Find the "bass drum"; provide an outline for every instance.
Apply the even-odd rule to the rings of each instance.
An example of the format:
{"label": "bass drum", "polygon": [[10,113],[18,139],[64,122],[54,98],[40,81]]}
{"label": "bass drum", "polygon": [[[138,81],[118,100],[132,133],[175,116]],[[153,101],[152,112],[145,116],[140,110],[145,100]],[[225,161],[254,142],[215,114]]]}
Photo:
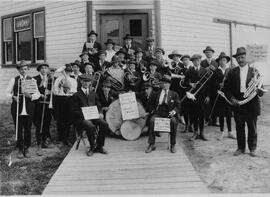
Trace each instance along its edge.
{"label": "bass drum", "polygon": [[[111,103],[108,110],[106,114],[106,120],[108,124],[109,127],[113,133],[119,136],[121,135],[120,129],[123,122],[119,98]],[[134,122],[139,125],[141,129],[145,126],[146,122],[146,120],[145,116],[146,112],[142,104],[137,99],[137,103],[139,112],[139,116],[142,117],[137,119],[131,120],[130,121]],[[131,130],[130,132],[132,132]]]}
{"label": "bass drum", "polygon": [[127,120],[123,122],[120,129],[122,137],[127,140],[135,140],[139,138],[141,134],[142,130],[142,129],[138,123],[132,120]]}

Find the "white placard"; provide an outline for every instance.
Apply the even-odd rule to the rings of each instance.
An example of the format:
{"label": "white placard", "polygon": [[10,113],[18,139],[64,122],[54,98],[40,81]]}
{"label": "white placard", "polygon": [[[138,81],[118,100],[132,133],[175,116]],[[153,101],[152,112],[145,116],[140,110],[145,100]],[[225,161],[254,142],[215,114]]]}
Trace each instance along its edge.
{"label": "white placard", "polygon": [[97,107],[98,106],[90,106],[86,107],[81,107],[84,118],[86,120],[99,119],[99,113]]}
{"label": "white placard", "polygon": [[159,131],[166,132],[170,133],[170,119],[168,118],[157,118],[156,116],[154,123],[154,131]]}
{"label": "white placard", "polygon": [[266,45],[259,45],[253,44],[255,45],[247,45],[246,49],[246,53],[247,61],[250,62],[267,62],[268,50],[268,46]]}
{"label": "white placard", "polygon": [[86,42],[86,48],[91,49],[93,48],[94,43],[92,42]]}
{"label": "white placard", "polygon": [[122,116],[123,120],[128,120],[140,118],[139,117],[138,105],[136,99],[135,92],[127,92],[129,93],[120,94],[119,97],[120,104]]}
{"label": "white placard", "polygon": [[36,93],[37,89],[37,85],[35,80],[31,79],[27,79],[29,80],[23,80],[21,81],[21,85],[22,93],[27,93],[32,94]]}

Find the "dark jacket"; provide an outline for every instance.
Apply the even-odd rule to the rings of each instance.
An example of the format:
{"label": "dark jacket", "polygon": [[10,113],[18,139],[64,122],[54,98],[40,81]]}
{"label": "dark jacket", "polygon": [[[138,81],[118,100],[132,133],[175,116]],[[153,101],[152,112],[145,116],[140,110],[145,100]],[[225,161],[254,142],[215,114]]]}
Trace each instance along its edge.
{"label": "dark jacket", "polygon": [[[224,84],[224,92],[227,98],[227,99],[232,100],[230,99],[234,98],[238,100],[244,100],[243,95],[244,94],[240,92],[240,67],[235,67],[229,71]],[[258,95],[256,95],[252,100],[245,104],[238,107],[233,107],[234,111],[244,115],[244,114],[249,115],[256,115],[254,116],[260,115],[261,111],[260,104],[260,99]],[[246,87],[248,87],[248,83],[250,82],[254,75],[254,68],[249,67],[246,82]]]}
{"label": "dark jacket", "polygon": [[72,95],[70,102],[70,109],[72,118],[74,122],[82,120],[84,120],[84,118],[81,108],[82,107],[92,106],[96,105],[100,112],[101,107],[98,96],[96,93],[90,91],[88,97],[84,94],[84,92],[80,89],[79,91]]}
{"label": "dark jacket", "polygon": [[116,92],[112,90],[109,91],[108,95],[108,99],[106,99],[105,95],[102,89],[101,88],[98,92],[100,104],[101,104],[101,107],[109,107],[109,106],[113,101],[117,99],[118,96]]}
{"label": "dark jacket", "polygon": [[214,60],[216,59],[212,59],[210,65],[207,60],[208,59],[205,59],[201,61],[201,66],[205,68],[210,67],[208,66],[213,65],[216,69],[218,67],[218,63]]}
{"label": "dark jacket", "polygon": [[95,73],[97,71],[102,71],[102,70],[107,68],[111,66],[111,63],[107,61],[104,61],[102,65],[101,66],[98,58],[94,63],[94,69]]}
{"label": "dark jacket", "polygon": [[[168,112],[175,110],[176,114],[180,112],[180,103],[179,98],[177,93],[171,90],[169,90],[168,95],[167,101],[168,107]],[[159,101],[160,95],[162,90],[158,92],[153,94],[153,96],[150,100],[149,98],[149,107],[148,111],[151,112],[157,113],[156,109],[157,110],[159,105]]]}

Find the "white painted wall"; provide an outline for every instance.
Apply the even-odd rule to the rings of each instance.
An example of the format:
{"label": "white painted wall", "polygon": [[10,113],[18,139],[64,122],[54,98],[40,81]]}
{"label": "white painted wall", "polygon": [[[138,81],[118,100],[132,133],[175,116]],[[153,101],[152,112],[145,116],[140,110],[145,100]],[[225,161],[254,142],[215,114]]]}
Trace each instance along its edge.
{"label": "white painted wall", "polygon": [[[74,60],[79,59],[79,55],[82,49],[83,43],[85,42],[87,34],[87,26],[86,19],[87,21],[86,5],[86,1],[1,1],[0,6],[0,16],[6,15],[29,10],[42,7],[45,7],[46,35],[46,61],[53,67],[58,67],[63,65],[67,63],[73,62]],[[15,68],[0,68],[0,100],[4,97],[3,93],[5,89],[10,78],[16,76],[17,72]],[[31,69],[30,75],[34,75],[37,74],[36,69]],[[0,42],[0,59],[1,57],[1,44]]]}
{"label": "white painted wall", "polygon": [[[168,55],[172,50],[176,49],[180,51],[180,53],[186,53],[190,54],[199,53],[203,55],[202,51],[207,45],[211,45],[216,50],[215,57],[217,57],[221,51],[223,51],[230,55],[229,25],[223,24],[213,23],[213,17],[231,20],[236,20],[248,23],[255,23],[270,26],[270,1],[266,0],[262,0],[258,1],[254,0],[192,0],[194,1],[186,0],[161,0],[160,4],[161,10],[160,9],[161,19],[161,35],[162,45],[165,49]],[[236,45],[238,44],[235,40],[233,44],[234,48],[233,53],[235,53]],[[270,65],[265,71],[270,74]],[[267,34],[258,34],[258,36],[270,36]]]}

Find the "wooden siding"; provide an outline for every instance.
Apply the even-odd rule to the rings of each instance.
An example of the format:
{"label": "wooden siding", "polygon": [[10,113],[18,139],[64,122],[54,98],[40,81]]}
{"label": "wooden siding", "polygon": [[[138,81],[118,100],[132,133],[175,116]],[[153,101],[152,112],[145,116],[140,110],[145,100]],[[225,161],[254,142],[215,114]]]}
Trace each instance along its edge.
{"label": "wooden siding", "polygon": [[184,194],[204,194],[208,193],[207,187],[203,184],[192,165],[179,145],[177,145],[177,153],[171,154],[167,148],[167,135],[163,134],[161,138],[157,138],[156,146],[157,150],[147,154],[144,151],[147,146],[147,137],[142,137],[135,141],[126,141],[122,139],[108,138],[106,140],[105,146],[109,152],[109,155],[95,154],[91,157],[87,157],[85,154],[86,147],[81,142],[79,150],[76,151],[74,146],[51,179],[44,191],[42,195],[69,195],[76,194],[74,195],[113,194],[115,195],[120,194]]}
{"label": "wooden siding", "polygon": [[[79,59],[79,55],[82,49],[83,43],[85,42],[87,34],[87,28],[86,5],[86,1],[15,1],[1,1],[0,12],[0,16],[12,14],[19,12],[42,7],[45,7],[46,36],[46,57],[47,61],[50,65],[54,67],[58,67],[63,65],[67,63],[73,62],[74,60]],[[5,98],[3,94],[6,87],[10,78],[16,76],[17,72],[15,68],[2,68],[0,71],[0,98],[1,100]],[[37,71],[34,69],[30,69],[30,75],[36,75]],[[0,44],[0,55],[2,49]]]}
{"label": "wooden siding", "polygon": [[257,1],[253,0],[252,1],[238,0],[196,0],[192,1],[188,0],[161,0],[160,4],[161,10],[160,9],[161,19],[161,35],[162,45],[168,53],[177,48],[182,53],[187,53],[191,54],[198,53],[202,54],[202,50],[208,45],[211,45],[216,51],[215,57],[222,51],[224,51],[228,54],[230,54],[229,26],[225,24],[220,24],[212,22],[214,17],[253,23],[257,23],[263,25],[270,25],[270,14],[269,10],[270,6],[270,2],[266,0]]}

